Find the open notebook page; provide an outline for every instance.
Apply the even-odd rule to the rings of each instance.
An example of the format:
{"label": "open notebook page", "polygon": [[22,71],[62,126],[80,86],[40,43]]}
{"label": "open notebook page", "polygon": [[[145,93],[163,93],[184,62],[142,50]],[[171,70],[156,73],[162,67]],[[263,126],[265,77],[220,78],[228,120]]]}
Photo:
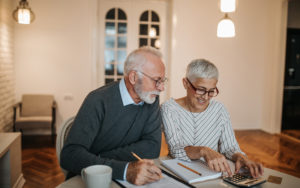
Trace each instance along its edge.
{"label": "open notebook page", "polygon": [[[206,164],[206,163],[201,160],[198,160],[189,162],[176,159],[172,159],[168,160],[163,160],[161,161],[163,166],[164,166],[175,174],[180,177],[184,180],[189,183],[192,183],[204,181],[218,178],[222,176],[222,172],[216,172],[210,169]],[[201,176],[179,165],[178,163],[180,163],[202,174]]]}

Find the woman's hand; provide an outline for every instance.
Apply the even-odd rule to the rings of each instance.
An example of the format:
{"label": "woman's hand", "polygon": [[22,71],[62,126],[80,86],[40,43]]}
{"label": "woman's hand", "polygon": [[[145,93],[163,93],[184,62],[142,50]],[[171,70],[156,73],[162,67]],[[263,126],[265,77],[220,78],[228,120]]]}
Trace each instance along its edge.
{"label": "woman's hand", "polygon": [[233,155],[233,160],[235,160],[235,173],[238,173],[241,167],[246,167],[250,172],[252,177],[257,178],[263,175],[263,171],[264,172],[262,164],[260,163],[255,162],[250,160],[245,156],[240,153],[237,153]]}
{"label": "woman's hand", "polygon": [[196,146],[188,146],[184,148],[187,154],[190,159],[200,159],[202,156],[205,159],[209,167],[213,170],[220,172],[220,171],[225,172],[230,176],[232,176],[232,172],[231,171],[228,163],[225,157],[221,154],[213,150],[208,147]]}

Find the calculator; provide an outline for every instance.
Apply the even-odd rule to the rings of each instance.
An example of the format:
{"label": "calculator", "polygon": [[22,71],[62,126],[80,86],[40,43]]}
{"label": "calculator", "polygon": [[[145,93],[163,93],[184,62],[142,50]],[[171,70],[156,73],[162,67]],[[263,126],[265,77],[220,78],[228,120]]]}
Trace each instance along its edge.
{"label": "calculator", "polygon": [[252,178],[251,176],[240,174],[236,174],[231,177],[229,177],[223,178],[223,180],[234,185],[241,187],[252,187],[252,186],[260,184],[266,182],[266,180],[262,178]]}

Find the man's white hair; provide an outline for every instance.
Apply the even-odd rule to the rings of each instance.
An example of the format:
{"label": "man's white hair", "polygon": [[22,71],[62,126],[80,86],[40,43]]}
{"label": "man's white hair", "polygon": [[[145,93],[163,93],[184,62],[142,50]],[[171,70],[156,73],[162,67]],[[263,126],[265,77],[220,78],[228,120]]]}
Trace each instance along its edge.
{"label": "man's white hair", "polygon": [[214,79],[218,80],[219,75],[217,67],[212,63],[207,60],[203,59],[195,59],[188,65],[186,73],[186,77],[192,82],[196,80],[197,78]]}
{"label": "man's white hair", "polygon": [[142,71],[142,67],[147,61],[146,57],[143,55],[147,53],[150,54],[151,54],[160,58],[162,58],[162,55],[160,51],[155,48],[148,46],[144,46],[135,50],[128,55],[125,61],[124,66],[124,75],[128,75],[129,72],[133,70],[135,70]]}

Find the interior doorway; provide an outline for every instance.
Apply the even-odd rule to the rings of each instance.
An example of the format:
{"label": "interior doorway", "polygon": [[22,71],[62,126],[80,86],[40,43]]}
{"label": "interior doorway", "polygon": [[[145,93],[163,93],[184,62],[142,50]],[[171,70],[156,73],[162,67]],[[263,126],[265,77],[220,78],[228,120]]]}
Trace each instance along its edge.
{"label": "interior doorway", "polygon": [[[98,0],[98,32],[97,34],[99,39],[97,43],[97,85],[98,87],[123,78],[123,72],[124,62],[128,54],[135,49],[142,46],[151,46],[159,49],[162,54],[167,71],[168,69],[168,32],[169,17],[168,19],[169,9],[169,2],[165,0]],[[166,91],[161,93],[160,97],[160,101],[164,101],[168,95]]]}
{"label": "interior doorway", "polygon": [[283,107],[282,124],[282,130],[300,130],[300,29],[288,29],[287,35],[286,62],[285,70],[284,93]]}
{"label": "interior doorway", "polygon": [[293,137],[294,138],[300,139],[300,1],[294,0],[290,0],[288,3],[288,12],[287,27],[286,50],[285,66],[284,89],[283,98],[282,121],[282,127],[281,129],[283,133]]}

